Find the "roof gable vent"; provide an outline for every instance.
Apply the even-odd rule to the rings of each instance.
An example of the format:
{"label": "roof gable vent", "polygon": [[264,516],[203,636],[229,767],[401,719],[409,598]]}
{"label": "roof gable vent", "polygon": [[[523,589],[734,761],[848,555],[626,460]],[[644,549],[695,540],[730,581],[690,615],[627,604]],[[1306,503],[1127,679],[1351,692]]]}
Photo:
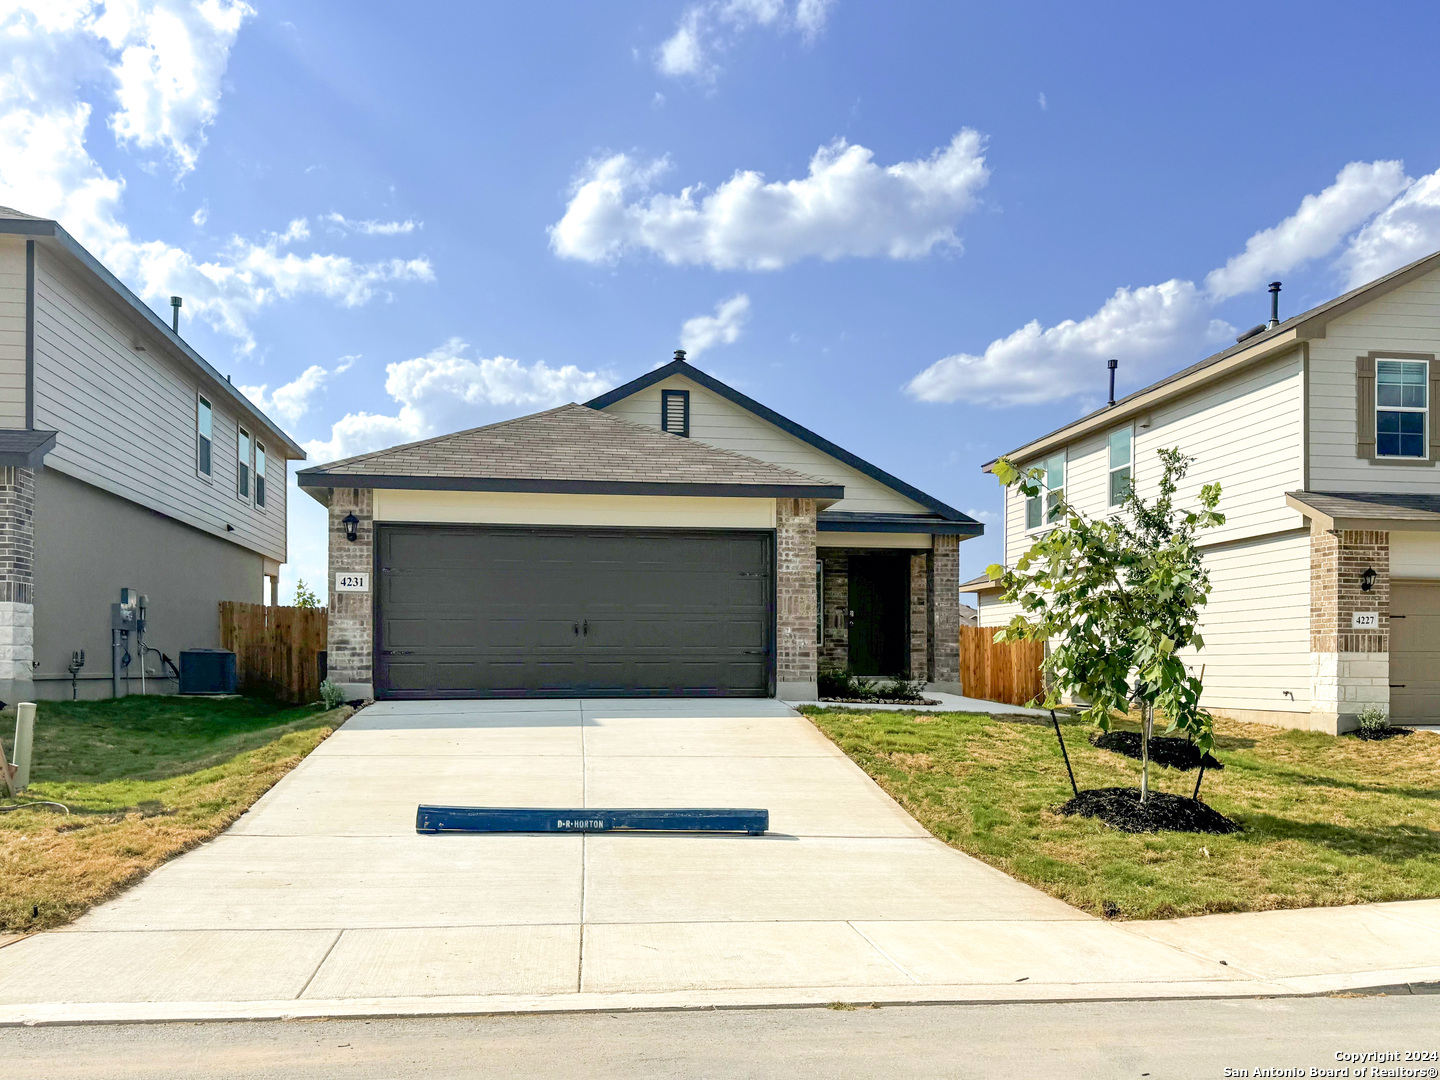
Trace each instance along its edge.
{"label": "roof gable vent", "polygon": [[661,390],[661,429],[667,432],[689,438],[689,427],[690,395],[688,390]]}

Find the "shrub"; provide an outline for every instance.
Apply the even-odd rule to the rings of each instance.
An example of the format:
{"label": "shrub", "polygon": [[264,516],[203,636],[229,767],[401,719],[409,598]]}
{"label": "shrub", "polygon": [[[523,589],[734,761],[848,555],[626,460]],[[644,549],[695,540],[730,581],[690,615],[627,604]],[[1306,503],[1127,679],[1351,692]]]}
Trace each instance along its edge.
{"label": "shrub", "polygon": [[1387,710],[1382,706],[1375,704],[1370,704],[1363,707],[1357,715],[1358,730],[1363,737],[1370,737],[1383,736],[1390,728]]}
{"label": "shrub", "polygon": [[326,709],[335,709],[345,702],[345,694],[339,685],[327,678],[320,684],[320,691]]}

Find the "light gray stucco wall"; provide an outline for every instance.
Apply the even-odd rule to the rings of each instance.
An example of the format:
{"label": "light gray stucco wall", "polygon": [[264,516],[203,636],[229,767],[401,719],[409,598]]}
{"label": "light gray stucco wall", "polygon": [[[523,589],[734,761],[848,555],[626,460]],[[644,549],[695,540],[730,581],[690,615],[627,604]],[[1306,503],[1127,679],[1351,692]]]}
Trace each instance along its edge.
{"label": "light gray stucco wall", "polygon": [[[110,605],[118,600],[121,586],[149,596],[149,620],[145,643],[177,660],[181,648],[219,648],[218,601],[260,602],[263,598],[263,555],[207,534],[51,469],[35,471],[34,647],[36,697],[70,697],[68,666],[72,651],[84,648],[87,660],[80,679],[81,697],[110,696]],[[138,655],[132,640],[132,692],[139,693]],[[151,692],[176,689],[172,681],[148,686]],[[150,671],[159,670],[158,659],[152,655]]]}

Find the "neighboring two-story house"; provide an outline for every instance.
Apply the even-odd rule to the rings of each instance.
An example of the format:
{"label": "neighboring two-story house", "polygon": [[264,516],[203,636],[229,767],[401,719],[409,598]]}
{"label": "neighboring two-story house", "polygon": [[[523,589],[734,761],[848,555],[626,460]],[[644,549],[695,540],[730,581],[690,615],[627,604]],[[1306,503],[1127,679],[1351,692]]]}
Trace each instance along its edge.
{"label": "neighboring two-story house", "polygon": [[[1201,484],[1220,481],[1226,525],[1205,534],[1205,560],[1214,588],[1201,625],[1206,647],[1192,662],[1204,666],[1204,705],[1234,718],[1338,733],[1351,727],[1358,709],[1371,702],[1387,707],[1396,722],[1440,723],[1440,439],[1435,416],[1440,388],[1440,257],[1436,253],[1254,336],[1005,455],[1021,467],[1043,467],[1047,485],[1087,514],[1102,515],[1116,507],[1130,483],[1144,496],[1153,495],[1160,470],[1156,449],[1176,446],[1195,460],[1179,497],[1192,501]],[[1004,507],[1004,559],[1010,566],[1047,525],[1045,498],[1027,499],[1010,489]],[[979,578],[961,587],[978,591],[981,626],[1003,625],[1017,613],[988,581]]]}
{"label": "neighboring two-story house", "polygon": [[[298,446],[55,222],[0,207],[0,699],[9,702],[32,697],[107,696],[111,691],[111,607],[125,587],[148,597],[147,655],[131,635],[122,683],[138,693],[145,663],[147,691],[175,690],[159,655],[219,645],[219,600],[262,601],[286,558],[286,462],[305,457]],[[72,657],[83,649],[85,665],[71,676]]]}

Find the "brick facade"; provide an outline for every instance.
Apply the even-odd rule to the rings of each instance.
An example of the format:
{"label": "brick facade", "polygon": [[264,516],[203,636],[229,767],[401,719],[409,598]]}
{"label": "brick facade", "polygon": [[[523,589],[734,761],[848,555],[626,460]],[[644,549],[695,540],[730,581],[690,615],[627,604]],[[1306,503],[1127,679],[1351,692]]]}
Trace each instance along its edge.
{"label": "brick facade", "polygon": [[929,680],[930,583],[930,556],[928,552],[913,552],[909,559],[909,678]]}
{"label": "brick facade", "polygon": [[0,695],[7,699],[33,696],[34,654],[33,636],[34,618],[34,472],[20,467],[0,467]]}
{"label": "brick facade", "polygon": [[777,499],[777,576],[776,583],[777,629],[776,679],[778,696],[792,700],[812,700],[817,696],[816,579],[816,511],[814,499]]}
{"label": "brick facade", "polygon": [[952,535],[935,535],[930,555],[929,592],[929,639],[927,644],[929,681],[935,689],[944,692],[960,693],[959,648],[959,586],[960,582],[959,537]]}
{"label": "brick facade", "polygon": [[838,548],[818,548],[818,557],[823,565],[822,578],[823,603],[822,608],[823,630],[817,670],[827,673],[843,673],[849,664],[849,628],[848,615],[849,593],[849,550]]}
{"label": "brick facade", "polygon": [[[335,488],[332,492],[329,510],[329,621],[327,662],[329,677],[337,683],[348,684],[347,695],[373,697],[373,593],[337,593],[334,587],[336,573],[355,572],[374,574],[373,535],[373,498],[370,489]],[[352,511],[359,520],[356,541],[348,541],[343,520]],[[379,585],[371,578],[372,589]]]}
{"label": "brick facade", "polygon": [[[1312,533],[1311,539],[1310,582],[1311,588],[1310,619],[1312,727],[1337,733],[1351,727],[1356,713],[1367,703],[1389,707],[1389,623],[1390,589],[1389,533],[1381,531],[1344,530]],[[1379,626],[1359,630],[1352,626],[1355,613],[1377,613]],[[1375,571],[1373,587],[1362,590],[1362,575],[1368,568]]]}

